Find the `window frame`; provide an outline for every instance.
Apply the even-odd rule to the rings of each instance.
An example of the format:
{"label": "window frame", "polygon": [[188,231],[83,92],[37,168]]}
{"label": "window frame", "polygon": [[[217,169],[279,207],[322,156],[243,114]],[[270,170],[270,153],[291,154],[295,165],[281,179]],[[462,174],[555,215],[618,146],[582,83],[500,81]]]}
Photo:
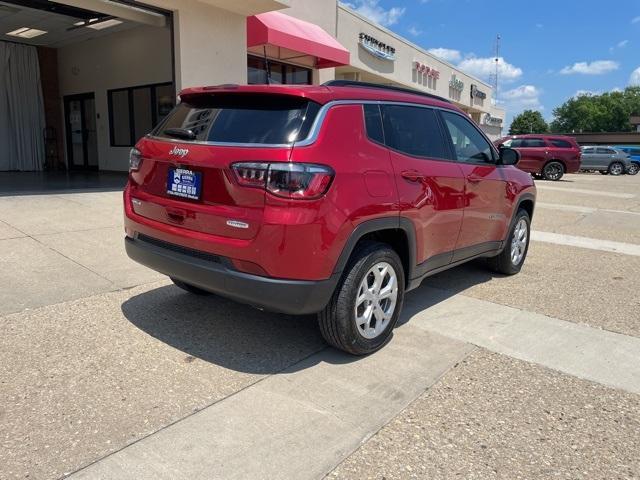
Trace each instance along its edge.
{"label": "window frame", "polygon": [[[270,67],[276,67],[281,69],[283,83],[277,83],[284,85],[311,85],[313,81],[313,69],[305,66],[282,62],[282,61],[267,58]],[[292,72],[290,66],[307,72],[307,83],[302,84],[298,83],[287,83],[287,74]],[[249,67],[249,59],[253,59],[265,63],[265,76],[267,75],[265,58],[254,54],[247,54],[247,74]],[[248,85],[265,85],[266,83],[248,83]]]}
{"label": "window frame", "polygon": [[[149,88],[150,90],[150,100],[152,127],[148,133],[153,132],[158,123],[158,118],[155,106],[157,103],[157,87],[173,86],[174,82],[162,82],[156,83],[116,88],[107,90],[107,94],[109,131],[109,139],[110,147],[133,147],[137,141],[135,131],[134,90]],[[113,98],[114,93],[120,92],[127,92],[129,123],[129,136],[131,144],[117,144],[115,140]]]}

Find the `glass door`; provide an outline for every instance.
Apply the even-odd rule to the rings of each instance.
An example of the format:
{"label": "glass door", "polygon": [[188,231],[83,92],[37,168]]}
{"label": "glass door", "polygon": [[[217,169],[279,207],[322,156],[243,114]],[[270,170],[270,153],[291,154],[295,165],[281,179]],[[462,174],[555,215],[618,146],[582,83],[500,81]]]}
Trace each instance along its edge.
{"label": "glass door", "polygon": [[65,122],[67,145],[68,168],[73,169],[98,170],[98,156],[96,122],[95,101],[93,93],[86,93],[64,97],[65,115]]}

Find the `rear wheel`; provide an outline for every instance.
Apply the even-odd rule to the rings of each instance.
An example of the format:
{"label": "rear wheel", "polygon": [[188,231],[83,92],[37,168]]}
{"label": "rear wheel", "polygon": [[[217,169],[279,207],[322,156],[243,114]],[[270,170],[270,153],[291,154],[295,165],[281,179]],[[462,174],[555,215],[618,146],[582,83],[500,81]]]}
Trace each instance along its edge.
{"label": "rear wheel", "polygon": [[636,175],[640,170],[640,164],[636,163],[632,163],[628,169],[627,172],[628,175]]}
{"label": "rear wheel", "polygon": [[498,255],[488,259],[489,266],[495,271],[507,275],[514,275],[520,271],[527,256],[530,237],[530,219],[529,215],[525,210],[521,209],[517,214],[505,246],[502,252]]}
{"label": "rear wheel", "polygon": [[184,282],[175,278],[171,277],[170,278],[175,285],[183,290],[193,294],[200,295],[210,295],[210,293],[195,286]]}
{"label": "rear wheel", "polygon": [[404,271],[401,261],[396,252],[384,243],[368,242],[359,247],[354,253],[328,305],[318,315],[319,326],[324,339],[334,347],[355,355],[364,355],[374,352],[386,344],[396,324],[402,308],[404,296]]}
{"label": "rear wheel", "polygon": [[561,162],[555,161],[551,161],[544,166],[542,173],[543,177],[547,180],[556,181],[560,180],[564,174],[564,167]]}
{"label": "rear wheel", "polygon": [[625,169],[623,164],[619,162],[614,162],[610,164],[608,171],[611,175],[617,176],[623,174]]}

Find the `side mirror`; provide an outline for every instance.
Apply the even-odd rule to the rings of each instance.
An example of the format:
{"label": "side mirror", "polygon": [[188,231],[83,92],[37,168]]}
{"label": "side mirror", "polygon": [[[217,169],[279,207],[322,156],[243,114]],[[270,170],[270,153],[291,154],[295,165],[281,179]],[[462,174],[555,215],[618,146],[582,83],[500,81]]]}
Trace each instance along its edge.
{"label": "side mirror", "polygon": [[520,158],[520,154],[517,150],[510,148],[501,148],[499,151],[500,164],[505,165],[515,165],[519,162]]}

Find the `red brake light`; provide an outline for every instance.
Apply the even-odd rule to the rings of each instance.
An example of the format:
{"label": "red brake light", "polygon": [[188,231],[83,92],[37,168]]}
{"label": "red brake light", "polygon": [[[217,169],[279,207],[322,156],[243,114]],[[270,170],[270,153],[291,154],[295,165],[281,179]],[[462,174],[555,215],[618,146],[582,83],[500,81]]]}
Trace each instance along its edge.
{"label": "red brake light", "polygon": [[274,195],[285,198],[294,199],[315,199],[326,193],[332,181],[334,173],[331,168],[322,165],[299,163],[279,163],[244,162],[233,164],[232,168],[240,185],[250,187],[264,188]]}

